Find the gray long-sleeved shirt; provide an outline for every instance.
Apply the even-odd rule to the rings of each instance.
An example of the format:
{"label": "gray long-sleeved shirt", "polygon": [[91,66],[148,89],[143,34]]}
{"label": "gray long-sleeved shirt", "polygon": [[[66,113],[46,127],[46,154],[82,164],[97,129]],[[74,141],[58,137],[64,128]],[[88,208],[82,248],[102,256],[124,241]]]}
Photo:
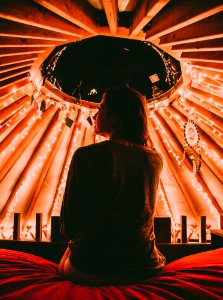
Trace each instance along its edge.
{"label": "gray long-sleeved shirt", "polygon": [[165,264],[165,259],[156,247],[153,224],[155,201],[162,165],[162,157],[155,151],[143,146],[131,146],[112,141],[106,141],[99,143],[79,148],[74,154],[69,171],[61,213],[62,232],[71,240],[70,247],[71,251],[70,262],[81,271],[89,273],[104,274],[125,274],[129,272],[144,273],[148,271],[161,269]]}

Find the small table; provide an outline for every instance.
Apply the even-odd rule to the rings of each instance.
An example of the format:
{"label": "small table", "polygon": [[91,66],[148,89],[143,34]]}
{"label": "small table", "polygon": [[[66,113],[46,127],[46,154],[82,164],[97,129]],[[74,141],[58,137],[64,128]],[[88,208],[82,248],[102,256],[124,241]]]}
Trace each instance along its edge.
{"label": "small table", "polygon": [[223,229],[219,230],[211,230],[211,243],[212,249],[215,249],[223,247]]}

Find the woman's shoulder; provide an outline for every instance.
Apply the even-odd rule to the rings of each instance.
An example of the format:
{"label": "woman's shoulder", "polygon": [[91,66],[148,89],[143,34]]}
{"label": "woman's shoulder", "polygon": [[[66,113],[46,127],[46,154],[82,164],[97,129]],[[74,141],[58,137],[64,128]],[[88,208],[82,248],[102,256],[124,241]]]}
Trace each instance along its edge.
{"label": "woman's shoulder", "polygon": [[154,148],[149,148],[152,150],[150,150],[154,155],[156,157],[163,163],[163,158],[160,152],[159,152]]}
{"label": "woman's shoulder", "polygon": [[102,142],[96,143],[83,146],[81,146],[74,152],[78,155],[81,155],[85,153],[91,153],[100,151],[105,149],[108,148],[108,141],[104,141]]}
{"label": "woman's shoulder", "polygon": [[154,148],[151,148],[151,151],[156,155],[163,161],[163,157],[162,157],[161,153]]}

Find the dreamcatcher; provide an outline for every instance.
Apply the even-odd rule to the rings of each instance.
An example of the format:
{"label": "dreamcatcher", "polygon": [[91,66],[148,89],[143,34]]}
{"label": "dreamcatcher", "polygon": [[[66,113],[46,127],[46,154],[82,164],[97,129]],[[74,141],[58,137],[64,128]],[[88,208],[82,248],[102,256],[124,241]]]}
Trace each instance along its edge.
{"label": "dreamcatcher", "polygon": [[[189,119],[184,125],[184,137],[185,141],[184,146],[184,152],[181,161],[183,161],[186,153],[188,154],[189,158],[192,162],[193,168],[193,174],[195,174],[200,170],[202,161],[201,150],[201,148],[199,144],[200,138],[198,128],[196,124],[195,124],[193,120]],[[194,149],[196,148],[198,155],[198,161],[195,160]]]}

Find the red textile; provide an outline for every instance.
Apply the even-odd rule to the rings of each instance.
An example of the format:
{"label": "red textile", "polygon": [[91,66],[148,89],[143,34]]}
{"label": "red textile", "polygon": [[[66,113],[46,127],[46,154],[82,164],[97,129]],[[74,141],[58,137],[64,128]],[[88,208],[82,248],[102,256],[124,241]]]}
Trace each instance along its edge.
{"label": "red textile", "polygon": [[145,300],[152,299],[156,300],[165,299],[188,299],[186,300],[205,299],[223,299],[223,248],[213,250],[192,255],[182,258],[171,263],[166,266],[162,274],[149,279],[143,282],[132,285],[118,286],[88,287],[89,286],[76,285],[60,277],[57,271],[57,265],[54,263],[34,255],[16,251],[0,249],[0,299],[4,300],[65,300]]}

